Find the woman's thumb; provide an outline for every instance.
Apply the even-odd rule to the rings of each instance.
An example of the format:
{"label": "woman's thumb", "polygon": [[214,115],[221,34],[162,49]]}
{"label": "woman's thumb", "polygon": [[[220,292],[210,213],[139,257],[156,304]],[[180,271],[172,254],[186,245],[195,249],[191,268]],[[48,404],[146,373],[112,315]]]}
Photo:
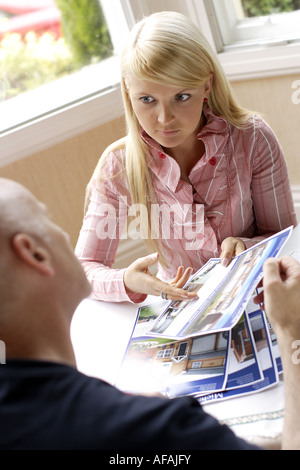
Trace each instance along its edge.
{"label": "woman's thumb", "polygon": [[154,265],[158,260],[159,255],[157,254],[159,253],[155,253],[151,254],[139,259],[138,261],[139,263],[139,267],[142,269],[144,269],[150,265]]}

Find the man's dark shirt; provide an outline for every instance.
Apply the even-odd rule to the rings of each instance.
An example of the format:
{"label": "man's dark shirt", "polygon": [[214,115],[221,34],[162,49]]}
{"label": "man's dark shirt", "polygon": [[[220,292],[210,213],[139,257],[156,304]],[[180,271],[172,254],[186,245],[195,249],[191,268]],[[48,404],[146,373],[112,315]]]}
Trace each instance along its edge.
{"label": "man's dark shirt", "polygon": [[206,414],[195,399],[186,397],[171,400],[158,397],[148,397],[127,395],[101,380],[86,376],[69,366],[49,362],[12,360],[0,367],[0,449],[15,449],[114,450],[142,450],[146,451],[226,449],[256,449],[244,441],[236,437],[228,427],[220,425],[214,418]]}

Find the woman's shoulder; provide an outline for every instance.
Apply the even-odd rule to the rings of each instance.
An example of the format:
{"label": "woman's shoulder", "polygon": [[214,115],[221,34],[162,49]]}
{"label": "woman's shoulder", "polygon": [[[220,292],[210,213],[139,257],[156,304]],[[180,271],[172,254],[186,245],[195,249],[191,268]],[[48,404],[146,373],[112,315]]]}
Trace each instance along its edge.
{"label": "woman's shoulder", "polygon": [[124,137],[114,142],[107,147],[104,153],[109,153],[115,151],[125,150],[126,149],[127,137]]}
{"label": "woman's shoulder", "polygon": [[259,144],[263,144],[268,142],[272,144],[278,144],[278,140],[274,131],[271,126],[263,116],[258,113],[252,113],[245,125],[238,128],[231,125],[231,134],[242,134],[245,142],[250,141],[248,142]]}
{"label": "woman's shoulder", "polygon": [[275,132],[271,126],[264,117],[258,114],[253,114],[253,130],[252,134],[254,135],[259,148],[270,149],[279,149],[280,145],[278,138]]}
{"label": "woman's shoulder", "polygon": [[267,121],[261,114],[257,113],[252,113],[248,123],[248,126],[246,126],[246,131],[247,129],[249,133],[260,131],[274,134],[274,132],[272,129],[270,125]]}
{"label": "woman's shoulder", "polygon": [[102,158],[106,159],[107,158],[112,158],[116,157],[118,160],[122,160],[122,162],[125,158],[125,157],[127,138],[125,137],[116,141],[107,147],[103,153],[101,157]]}
{"label": "woman's shoulder", "polygon": [[107,176],[111,177],[116,176],[121,172],[123,172],[125,168],[126,156],[126,138],[122,138],[107,147],[103,153],[100,158],[99,165],[99,170],[103,177]]}
{"label": "woman's shoulder", "polygon": [[127,186],[128,186],[126,174],[126,139],[121,139],[108,146],[101,156],[88,185],[90,191],[100,191],[101,194],[116,193],[122,192],[127,195]]}

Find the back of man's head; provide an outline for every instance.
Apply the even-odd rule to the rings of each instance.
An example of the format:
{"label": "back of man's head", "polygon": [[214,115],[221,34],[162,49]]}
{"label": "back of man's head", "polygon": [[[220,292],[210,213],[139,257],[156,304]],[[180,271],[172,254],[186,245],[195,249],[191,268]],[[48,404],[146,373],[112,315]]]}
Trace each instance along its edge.
{"label": "back of man's head", "polygon": [[[21,185],[13,181],[0,178],[0,334],[7,335],[1,338],[8,341],[8,350],[16,349],[19,356],[30,347],[35,356],[45,357],[43,350],[48,347],[48,352],[51,348],[51,341],[58,342],[60,337],[60,346],[67,342],[68,329],[73,313],[79,302],[90,294],[90,287],[83,270],[73,251],[66,233],[51,220],[45,205],[37,200],[32,193]],[[26,343],[27,347],[17,347]]]}
{"label": "back of man's head", "polygon": [[25,231],[29,233],[42,235],[41,226],[35,216],[35,212],[37,201],[31,193],[22,185],[14,181],[2,178],[0,178],[0,234],[3,234],[8,237],[18,232]]}
{"label": "back of man's head", "polygon": [[[10,295],[12,288],[16,297],[17,293],[16,284],[18,275],[18,271],[21,267],[18,256],[16,256],[16,247],[15,238],[21,233],[36,237],[43,238],[43,233],[42,226],[35,216],[34,208],[35,204],[35,199],[31,193],[19,183],[4,178],[0,178],[0,270],[1,279],[0,286],[1,303],[3,307],[4,298]],[[11,278],[15,279],[14,283],[11,282]]]}

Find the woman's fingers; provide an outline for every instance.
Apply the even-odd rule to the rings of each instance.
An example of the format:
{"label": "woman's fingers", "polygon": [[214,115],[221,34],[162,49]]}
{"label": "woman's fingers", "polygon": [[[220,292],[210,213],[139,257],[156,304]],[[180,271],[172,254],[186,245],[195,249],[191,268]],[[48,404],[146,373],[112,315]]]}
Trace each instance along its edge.
{"label": "woman's fingers", "polygon": [[170,283],[164,282],[159,279],[155,276],[151,274],[148,268],[157,262],[158,258],[158,254],[157,253],[141,258],[140,258],[132,263],[126,270],[124,274],[124,283],[127,291],[143,294],[160,296],[163,293],[168,300],[190,300],[198,296],[192,292],[188,292],[182,288],[187,282],[192,271],[191,267],[185,270],[181,265],[178,269],[176,276]]}
{"label": "woman's fingers", "polygon": [[187,268],[184,272],[184,267],[182,266],[180,266],[177,271],[177,275],[176,276],[170,283],[170,285],[174,285],[177,287],[183,287],[187,282],[192,272],[192,268]]}
{"label": "woman's fingers", "polygon": [[224,239],[221,245],[221,253],[220,257],[222,261],[223,266],[228,266],[234,257],[245,251],[246,247],[245,243],[240,239],[238,238],[233,237],[229,237],[225,239]]}

